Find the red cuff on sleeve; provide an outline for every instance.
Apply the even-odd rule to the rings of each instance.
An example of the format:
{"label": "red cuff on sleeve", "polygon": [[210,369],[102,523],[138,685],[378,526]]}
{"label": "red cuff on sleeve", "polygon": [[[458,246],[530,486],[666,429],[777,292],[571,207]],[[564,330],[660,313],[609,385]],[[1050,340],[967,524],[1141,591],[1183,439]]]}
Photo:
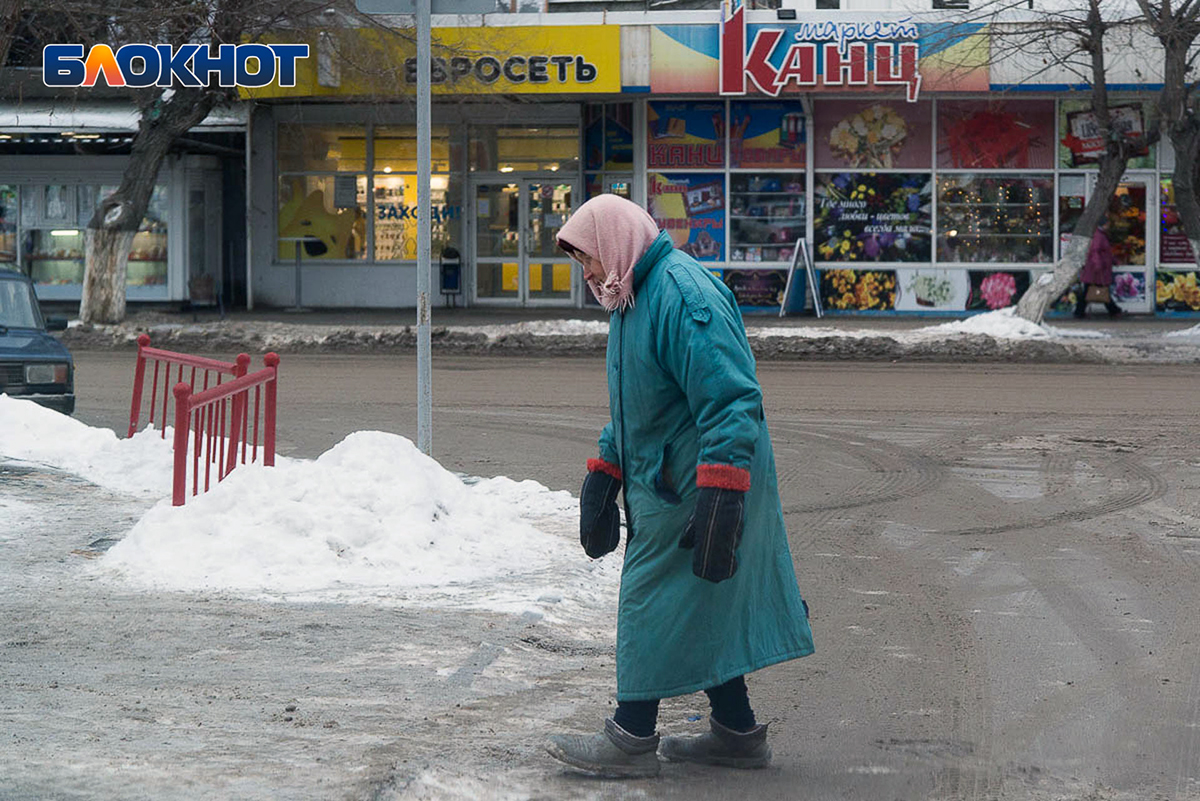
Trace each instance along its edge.
{"label": "red cuff on sleeve", "polygon": [[697,487],[713,487],[747,492],[750,487],[751,473],[747,470],[730,465],[699,465],[697,469]]}
{"label": "red cuff on sleeve", "polygon": [[621,470],[618,466],[599,458],[589,458],[587,461],[587,470],[590,472],[603,472],[613,477],[618,480],[622,480]]}

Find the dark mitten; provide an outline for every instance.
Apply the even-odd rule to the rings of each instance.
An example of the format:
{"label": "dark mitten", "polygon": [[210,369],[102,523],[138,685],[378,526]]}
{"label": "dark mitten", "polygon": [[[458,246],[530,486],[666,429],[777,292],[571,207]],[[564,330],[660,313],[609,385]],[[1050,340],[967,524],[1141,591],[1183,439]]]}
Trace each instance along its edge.
{"label": "dark mitten", "polygon": [[580,541],[587,555],[594,559],[614,551],[620,542],[620,519],[616,500],[622,481],[605,472],[591,470],[583,482],[580,498]]}
{"label": "dark mitten", "polygon": [[744,491],[705,486],[698,489],[696,507],[686,526],[680,548],[693,548],[693,571],[696,576],[717,583],[733,576],[737,568],[737,561],[735,553],[742,536],[744,511]]}

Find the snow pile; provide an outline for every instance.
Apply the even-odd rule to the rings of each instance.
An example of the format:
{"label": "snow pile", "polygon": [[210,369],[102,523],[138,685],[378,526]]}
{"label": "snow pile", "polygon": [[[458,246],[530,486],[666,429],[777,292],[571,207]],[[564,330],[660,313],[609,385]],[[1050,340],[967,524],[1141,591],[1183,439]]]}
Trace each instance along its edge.
{"label": "snow pile", "polygon": [[148,428],[138,432],[129,440],[120,440],[112,430],[90,427],[79,421],[29,401],[0,394],[0,457],[27,462],[75,474],[100,487],[132,495],[169,496],[171,492],[172,439],[169,428],[165,440],[162,431]]}
{"label": "snow pile", "polygon": [[1200,337],[1200,325],[1196,325],[1188,328],[1174,331],[1166,332],[1163,337],[1174,338],[1183,338],[1187,339]]}
{"label": "snow pile", "polygon": [[971,335],[985,335],[1000,339],[1034,339],[1047,338],[1053,335],[1049,329],[1016,316],[1014,307],[979,314],[970,317],[920,329],[913,333],[930,338],[936,338],[958,334]]}
{"label": "snow pile", "polygon": [[104,557],[103,564],[139,585],[173,589],[215,589],[282,594],[358,589],[376,593],[403,588],[450,587],[544,570],[558,562],[583,561],[571,536],[578,502],[568,492],[552,492],[533,481],[518,482],[502,477],[466,484],[402,437],[381,432],[356,432],[314,461],[295,460],[274,468],[239,468],[214,489],[178,508],[161,501]]}
{"label": "snow pile", "polygon": [[544,320],[524,321],[513,324],[502,324],[475,326],[447,326],[447,332],[470,335],[483,334],[491,341],[507,336],[526,334],[538,337],[551,336],[568,336],[607,335],[609,328],[608,320],[600,320],[559,319],[560,320]]}
{"label": "snow pile", "polygon": [[240,465],[206,494],[189,497],[184,507],[171,506],[172,437],[161,439],[159,431],[145,431],[122,441],[111,430],[94,428],[31,402],[0,396],[0,459],[13,459],[74,473],[104,488],[157,500],[136,525],[91,568],[99,574],[150,590],[226,591],[255,597],[387,603],[421,601],[513,611],[536,610],[550,619],[595,615],[595,607],[614,605],[620,569],[620,554],[593,563],[578,545],[578,501],[570,493],[511,478],[464,479],[448,471],[401,436],[381,432],[357,431],[315,460],[277,458],[276,466]]}

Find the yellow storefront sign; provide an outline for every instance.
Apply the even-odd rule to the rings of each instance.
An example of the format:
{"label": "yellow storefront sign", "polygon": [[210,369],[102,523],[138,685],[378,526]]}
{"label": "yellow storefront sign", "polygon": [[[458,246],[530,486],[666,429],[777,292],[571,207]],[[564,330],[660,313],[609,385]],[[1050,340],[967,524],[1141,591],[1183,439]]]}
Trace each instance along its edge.
{"label": "yellow storefront sign", "polygon": [[[620,93],[620,27],[612,25],[479,28],[438,28],[433,31],[432,91],[436,94],[515,94]],[[239,88],[240,96],[249,99],[404,95],[415,92],[416,78],[415,45],[408,32],[373,29],[346,29],[311,33],[306,37],[263,37],[266,43],[308,41],[311,57],[297,61],[296,86],[282,87],[276,84],[260,88]]]}

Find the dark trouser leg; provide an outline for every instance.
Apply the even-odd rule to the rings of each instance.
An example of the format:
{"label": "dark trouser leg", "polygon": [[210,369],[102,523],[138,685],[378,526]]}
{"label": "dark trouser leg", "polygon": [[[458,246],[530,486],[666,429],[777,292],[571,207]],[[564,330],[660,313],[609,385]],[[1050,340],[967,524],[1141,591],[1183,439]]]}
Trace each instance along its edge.
{"label": "dark trouser leg", "polygon": [[637,737],[651,737],[655,732],[659,703],[658,699],[648,701],[618,701],[618,705],[613,717],[614,721],[627,732]]}
{"label": "dark trouser leg", "polygon": [[1082,317],[1086,316],[1086,310],[1088,303],[1086,299],[1088,284],[1084,284],[1081,291],[1078,295],[1074,312],[1074,316],[1078,317]]}
{"label": "dark trouser leg", "polygon": [[743,676],[739,676],[718,686],[705,690],[710,702],[712,717],[719,723],[727,728],[737,732],[748,732],[756,726],[755,716],[749,702],[747,688]]}

